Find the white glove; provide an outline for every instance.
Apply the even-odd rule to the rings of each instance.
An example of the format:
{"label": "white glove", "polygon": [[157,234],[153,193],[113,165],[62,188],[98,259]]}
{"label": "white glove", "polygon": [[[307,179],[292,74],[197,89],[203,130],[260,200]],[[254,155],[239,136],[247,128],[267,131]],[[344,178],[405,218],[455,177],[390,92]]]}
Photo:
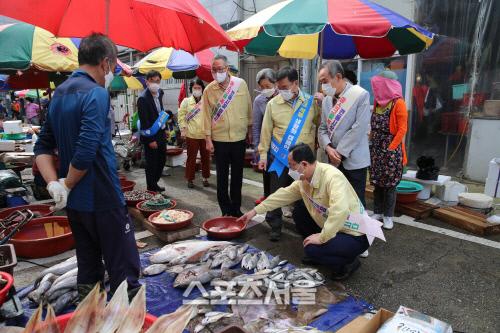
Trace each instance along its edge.
{"label": "white glove", "polygon": [[64,183],[64,178],[59,180],[50,182],[47,186],[47,190],[52,198],[53,198],[55,202],[55,206],[51,207],[51,210],[54,211],[60,210],[66,207],[68,196],[70,191]]}

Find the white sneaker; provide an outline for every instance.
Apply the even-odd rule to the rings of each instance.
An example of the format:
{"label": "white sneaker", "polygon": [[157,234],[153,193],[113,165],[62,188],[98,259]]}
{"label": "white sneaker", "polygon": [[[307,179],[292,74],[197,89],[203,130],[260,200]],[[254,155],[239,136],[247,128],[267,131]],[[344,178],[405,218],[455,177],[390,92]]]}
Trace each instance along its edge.
{"label": "white sneaker", "polygon": [[393,217],[384,217],[383,220],[383,228],[389,230],[393,229],[394,225],[392,218]]}
{"label": "white sneaker", "polygon": [[381,214],[375,214],[371,215],[371,218],[376,220],[381,221],[383,219],[383,215]]}
{"label": "white sneaker", "polygon": [[362,258],[367,258],[369,255],[369,251],[367,250],[365,251],[358,256]]}

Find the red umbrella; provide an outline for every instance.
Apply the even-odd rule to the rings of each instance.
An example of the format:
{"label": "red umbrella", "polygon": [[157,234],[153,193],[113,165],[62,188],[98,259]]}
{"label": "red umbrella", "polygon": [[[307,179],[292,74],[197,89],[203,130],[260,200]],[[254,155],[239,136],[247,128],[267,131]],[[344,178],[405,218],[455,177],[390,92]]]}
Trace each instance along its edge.
{"label": "red umbrella", "polygon": [[211,82],[213,79],[211,71],[211,64],[213,57],[214,59],[214,53],[209,49],[207,49],[196,53],[195,55],[198,60],[200,65],[198,69],[196,71],[196,75],[201,79],[206,82]]}
{"label": "red umbrella", "polygon": [[0,15],[11,17],[43,28],[61,37],[84,37],[93,32],[101,32],[107,34],[116,44],[133,48],[142,51],[147,51],[157,47],[165,46],[183,50],[192,53],[216,46],[225,46],[235,50],[236,48],[224,31],[215,20],[197,0],[48,0],[44,1],[36,0],[17,0],[13,1],[0,1]]}

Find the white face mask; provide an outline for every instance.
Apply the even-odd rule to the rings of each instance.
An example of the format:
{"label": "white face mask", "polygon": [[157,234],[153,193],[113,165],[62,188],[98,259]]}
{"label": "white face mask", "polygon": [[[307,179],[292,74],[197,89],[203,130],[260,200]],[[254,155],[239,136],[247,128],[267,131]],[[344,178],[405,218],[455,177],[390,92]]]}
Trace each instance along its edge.
{"label": "white face mask", "polygon": [[214,75],[214,79],[219,83],[222,83],[226,80],[227,76],[227,72],[223,72],[221,73],[217,72],[215,76]]}
{"label": "white face mask", "polygon": [[333,86],[329,83],[323,83],[321,87],[324,94],[328,96],[334,96],[336,92],[336,88],[332,87]]}
{"label": "white face mask", "polygon": [[192,94],[194,97],[198,98],[202,96],[202,90],[200,89],[193,89]]}
{"label": "white face mask", "polygon": [[292,99],[294,95],[292,91],[289,89],[287,90],[279,90],[279,92],[282,97],[285,101],[288,101]]}
{"label": "white face mask", "polygon": [[113,72],[111,71],[109,71],[105,76],[105,89],[108,89],[110,85],[114,78]]}
{"label": "white face mask", "polygon": [[157,83],[149,83],[148,87],[150,91],[150,92],[155,94],[159,91],[160,87],[161,86]]}
{"label": "white face mask", "polygon": [[300,171],[289,169],[288,173],[291,178],[295,181],[297,181],[301,179],[302,178],[300,177],[304,175],[299,172]]}
{"label": "white face mask", "polygon": [[265,89],[261,90],[261,93],[268,98],[272,97],[275,92],[275,89],[273,88],[269,89]]}

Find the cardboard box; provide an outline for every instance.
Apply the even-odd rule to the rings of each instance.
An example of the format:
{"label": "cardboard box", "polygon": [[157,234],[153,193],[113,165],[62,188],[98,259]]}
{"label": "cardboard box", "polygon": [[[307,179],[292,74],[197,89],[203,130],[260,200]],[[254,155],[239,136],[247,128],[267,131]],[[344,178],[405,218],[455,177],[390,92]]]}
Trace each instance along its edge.
{"label": "cardboard box", "polygon": [[336,332],[339,333],[376,333],[377,331],[386,321],[394,316],[394,313],[382,308],[370,319],[361,316],[357,318]]}

